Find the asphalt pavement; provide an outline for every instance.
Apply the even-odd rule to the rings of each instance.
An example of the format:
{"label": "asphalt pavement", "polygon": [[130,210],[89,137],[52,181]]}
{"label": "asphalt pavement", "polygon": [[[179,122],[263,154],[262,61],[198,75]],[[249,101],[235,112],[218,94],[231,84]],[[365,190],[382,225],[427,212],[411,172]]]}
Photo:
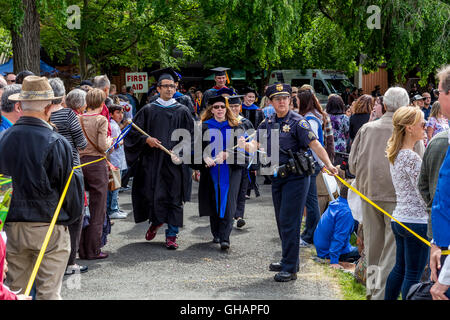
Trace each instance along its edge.
{"label": "asphalt pavement", "polygon": [[119,299],[167,299],[174,300],[183,299],[192,300],[203,299],[208,300],[235,299],[239,300],[268,299],[278,300],[307,299],[342,299],[339,287],[334,279],[325,273],[324,269],[309,258],[314,249],[301,249],[300,258],[301,265],[297,280],[279,284],[272,279],[275,273],[268,270],[269,263],[281,260],[281,244],[277,231],[271,197],[270,186],[261,184],[261,196],[256,199],[252,191],[251,199],[247,200],[245,215],[246,225],[241,229],[237,229],[235,224],[231,236],[231,247],[228,253],[221,251],[218,244],[213,243],[209,225],[209,217],[198,217],[197,189],[199,183],[193,182],[192,202],[185,203],[184,214],[184,226],[178,236],[179,250],[168,250],[165,246],[164,226],[160,228],[156,237],[151,241],[144,240],[149,223],[136,224],[133,217],[130,190],[119,194],[120,209],[130,213],[126,219],[116,220],[103,251],[110,253],[109,258],[102,260],[78,260],[79,264],[87,265],[90,269],[87,273],[65,276],[62,291],[62,299],[71,300],[86,299],[90,300]]}

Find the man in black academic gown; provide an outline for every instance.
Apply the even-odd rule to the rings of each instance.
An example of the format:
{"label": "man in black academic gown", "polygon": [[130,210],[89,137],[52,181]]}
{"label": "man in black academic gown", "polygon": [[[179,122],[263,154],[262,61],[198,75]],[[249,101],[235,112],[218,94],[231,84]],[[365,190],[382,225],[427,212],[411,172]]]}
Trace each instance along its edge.
{"label": "man in black academic gown", "polygon": [[218,67],[210,70],[215,72],[214,73],[215,86],[207,90],[203,93],[202,101],[201,102],[200,108],[198,111],[199,116],[201,114],[203,110],[205,110],[208,104],[208,100],[210,97],[217,96],[217,91],[223,88],[227,88],[226,84],[230,81],[226,72],[230,68]]}
{"label": "man in black academic gown", "polygon": [[[133,128],[125,138],[125,149],[127,162],[134,174],[134,178],[132,190],[132,200],[135,222],[139,223],[148,220],[151,224],[146,234],[146,239],[150,241],[156,236],[157,231],[163,224],[167,222],[166,237],[166,248],[171,249],[177,249],[178,245],[176,241],[179,227],[183,227],[183,203],[190,200],[191,180],[190,169],[185,164],[177,164],[173,161],[174,157],[167,154],[159,146],[163,146],[169,150],[180,143],[180,141],[171,141],[171,136],[175,129],[187,129],[192,137],[194,124],[191,114],[187,107],[177,102],[173,97],[176,90],[175,81],[176,74],[169,70],[165,70],[155,75],[158,80],[157,87],[160,97],[154,102],[146,105],[137,113],[133,120],[136,125],[146,132],[149,136],[144,135]],[[187,144],[191,141],[182,141]]]}

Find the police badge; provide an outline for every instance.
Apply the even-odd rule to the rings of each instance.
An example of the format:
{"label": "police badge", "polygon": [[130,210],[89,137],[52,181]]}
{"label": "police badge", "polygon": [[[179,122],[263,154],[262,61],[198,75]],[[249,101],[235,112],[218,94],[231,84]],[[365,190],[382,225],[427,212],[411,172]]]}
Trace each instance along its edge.
{"label": "police badge", "polygon": [[277,92],[278,91],[282,91],[283,89],[283,85],[281,84],[277,84],[276,87]]}
{"label": "police badge", "polygon": [[282,127],[283,132],[287,132],[286,133],[290,131],[290,126],[287,124],[283,126],[283,129]]}

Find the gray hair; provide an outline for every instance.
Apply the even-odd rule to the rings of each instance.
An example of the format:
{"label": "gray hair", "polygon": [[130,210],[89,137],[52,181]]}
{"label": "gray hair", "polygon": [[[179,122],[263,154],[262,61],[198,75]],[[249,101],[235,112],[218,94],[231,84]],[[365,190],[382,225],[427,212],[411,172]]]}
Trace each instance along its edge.
{"label": "gray hair", "polygon": [[383,98],[383,103],[385,104],[386,110],[390,112],[394,112],[398,109],[403,106],[408,106],[409,104],[409,96],[407,92],[404,88],[398,87],[390,87],[386,92]]}
{"label": "gray hair", "polygon": [[[55,97],[64,96],[65,94],[65,89],[63,81],[59,78],[50,78],[49,81],[48,81],[53,90],[54,94]],[[52,100],[52,104],[56,104],[55,105],[63,103],[62,102],[62,98],[58,99]]]}
{"label": "gray hair", "polygon": [[19,84],[10,84],[12,85],[8,85],[3,88],[4,89],[3,93],[1,97],[1,108],[2,112],[8,113],[13,111],[16,101],[9,100],[9,96],[21,92],[21,87],[23,87]]}
{"label": "gray hair", "polygon": [[7,86],[7,83],[5,79],[1,74],[0,76],[0,89],[5,88],[3,87]]}
{"label": "gray hair", "polygon": [[21,101],[21,106],[23,111],[29,111],[40,112],[44,110],[46,106],[50,105],[52,101],[48,100],[43,100],[45,101]]}
{"label": "gray hair", "polygon": [[438,72],[437,76],[438,76],[440,82],[442,82],[442,87],[446,95],[450,90],[450,65],[446,65],[439,69]]}
{"label": "gray hair", "polygon": [[93,81],[93,84],[94,88],[105,89],[103,88],[110,87],[110,82],[107,76],[105,75],[99,75],[101,76],[96,76]]}
{"label": "gray hair", "polygon": [[68,93],[65,100],[66,106],[74,110],[76,110],[82,107],[86,104],[86,94],[87,94],[84,90],[78,89],[74,89]]}

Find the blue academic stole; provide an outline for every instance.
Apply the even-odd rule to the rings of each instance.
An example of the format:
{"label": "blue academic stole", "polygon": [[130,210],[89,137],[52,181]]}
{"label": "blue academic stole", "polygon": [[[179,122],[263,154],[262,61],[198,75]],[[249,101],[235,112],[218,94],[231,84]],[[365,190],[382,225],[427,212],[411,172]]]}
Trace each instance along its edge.
{"label": "blue academic stole", "polygon": [[[219,214],[220,218],[223,218],[225,214],[229,189],[229,183],[230,173],[228,163],[227,165],[226,161],[222,164],[217,164],[213,167],[209,168],[215,189],[216,209]],[[227,121],[222,122],[218,122],[213,118],[204,122],[208,125],[208,129],[213,129],[220,130],[222,137],[222,150],[217,150],[217,148],[213,148],[211,156],[215,158],[217,154],[221,151],[225,151],[230,137],[231,130],[226,130],[231,128]],[[215,141],[210,141],[211,144]]]}

